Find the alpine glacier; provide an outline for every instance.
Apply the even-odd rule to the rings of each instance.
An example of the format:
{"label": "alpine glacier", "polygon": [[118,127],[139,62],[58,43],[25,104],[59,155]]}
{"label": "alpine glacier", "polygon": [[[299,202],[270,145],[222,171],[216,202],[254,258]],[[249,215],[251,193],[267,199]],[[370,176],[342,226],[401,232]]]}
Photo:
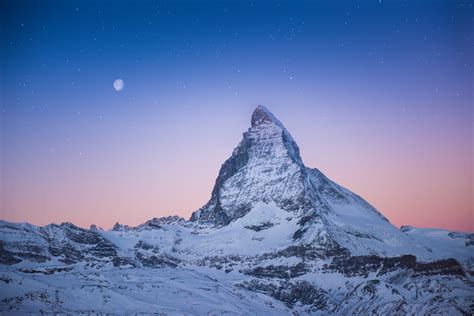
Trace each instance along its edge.
{"label": "alpine glacier", "polygon": [[221,167],[208,203],[193,213],[189,221],[176,216],[152,219],[136,227],[117,224],[108,232],[93,225],[88,230],[69,223],[51,224],[43,227],[0,221],[0,312],[4,314],[49,312],[54,313],[150,313],[195,315],[246,314],[266,315],[309,314],[423,314],[468,315],[474,313],[474,234],[406,226],[398,229],[364,199],[330,180],[319,170],[306,167],[301,158],[297,144],[281,122],[267,109],[260,105],[253,112],[250,127],[230,157]]}

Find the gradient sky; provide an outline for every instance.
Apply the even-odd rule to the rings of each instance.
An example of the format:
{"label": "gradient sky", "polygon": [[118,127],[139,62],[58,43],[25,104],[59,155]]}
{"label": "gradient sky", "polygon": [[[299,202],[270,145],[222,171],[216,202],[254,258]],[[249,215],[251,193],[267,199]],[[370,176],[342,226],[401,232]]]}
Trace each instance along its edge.
{"label": "gradient sky", "polygon": [[[264,104],[283,122],[300,146],[303,160],[307,166],[319,168],[330,178],[364,197],[396,224],[474,231],[473,206],[473,1],[337,1],[294,2],[240,1],[39,1],[7,0],[0,3],[1,47],[1,185],[0,218],[10,221],[40,224],[68,221],[86,227],[94,223],[109,229],[116,221],[134,226],[154,217],[176,214],[187,217],[207,201],[221,164],[228,158],[250,124],[250,115],[257,104]],[[124,79],[125,87],[120,93],[113,89],[113,80]]]}

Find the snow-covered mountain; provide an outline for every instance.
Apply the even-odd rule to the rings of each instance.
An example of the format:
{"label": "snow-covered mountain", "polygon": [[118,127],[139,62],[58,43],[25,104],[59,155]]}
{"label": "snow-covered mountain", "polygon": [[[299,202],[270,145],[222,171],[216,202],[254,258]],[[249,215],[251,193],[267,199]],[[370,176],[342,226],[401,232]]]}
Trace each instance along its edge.
{"label": "snow-covered mountain", "polygon": [[69,223],[48,225],[44,227],[0,221],[0,313],[53,311],[76,313],[105,312],[136,312],[174,314],[308,314],[472,314],[474,310],[474,234],[408,227],[396,228],[379,212],[359,196],[333,182],[318,170],[306,167],[301,159],[298,146],[281,122],[263,106],[258,106],[252,115],[251,126],[231,156],[222,166],[208,203],[192,214],[189,222],[177,216],[156,218],[136,227],[116,224],[112,230],[106,231],[93,227],[84,230]]}

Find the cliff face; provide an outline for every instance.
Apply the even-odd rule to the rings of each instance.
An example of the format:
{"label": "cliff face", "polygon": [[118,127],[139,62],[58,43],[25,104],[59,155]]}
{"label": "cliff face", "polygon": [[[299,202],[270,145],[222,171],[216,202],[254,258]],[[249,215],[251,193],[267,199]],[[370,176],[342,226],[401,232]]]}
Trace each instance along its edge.
{"label": "cliff face", "polygon": [[298,147],[284,126],[263,106],[259,106],[253,113],[251,121],[252,127],[243,135],[243,139],[233,152],[232,156],[224,162],[217,178],[210,201],[201,209],[193,213],[191,220],[209,223],[218,226],[226,225],[234,220],[247,214],[256,203],[273,201],[279,206],[287,210],[297,212],[304,212],[309,206],[305,198],[304,177],[304,166],[301,160]]}

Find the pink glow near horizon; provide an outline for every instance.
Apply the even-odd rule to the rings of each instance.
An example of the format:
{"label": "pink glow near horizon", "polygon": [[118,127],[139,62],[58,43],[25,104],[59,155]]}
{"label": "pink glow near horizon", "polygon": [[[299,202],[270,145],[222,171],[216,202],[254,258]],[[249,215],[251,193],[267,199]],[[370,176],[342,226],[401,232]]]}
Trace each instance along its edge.
{"label": "pink glow near horizon", "polygon": [[[126,150],[112,158],[100,149],[86,154],[74,163],[63,163],[56,161],[55,168],[40,168],[36,165],[31,165],[20,178],[31,180],[8,184],[4,192],[2,218],[16,222],[29,222],[39,225],[68,221],[84,227],[94,224],[108,229],[116,222],[132,225],[137,225],[153,217],[179,215],[189,219],[191,212],[202,206],[208,199],[220,166],[240,140],[241,134],[248,126],[247,118],[240,112],[238,116],[225,122],[216,122],[215,128],[200,129],[199,117],[195,120],[188,119],[180,124],[172,126],[173,130],[168,137],[149,138],[140,145],[126,139],[119,140]],[[358,125],[346,126],[340,135],[336,124],[344,124],[335,120],[332,127],[321,121],[319,125],[306,124],[303,113],[292,115],[286,120],[275,112],[287,127],[300,146],[303,160],[307,166],[319,168],[330,178],[365,198],[386,216],[393,224],[443,228],[462,231],[474,231],[472,213],[472,173],[471,149],[454,143],[452,135],[430,131],[420,131],[417,137],[403,137],[387,132],[383,136],[372,133],[370,128],[361,129]],[[63,159],[74,159],[66,155]]]}
{"label": "pink glow near horizon", "polygon": [[[295,6],[292,1],[247,3],[240,1],[184,1],[146,2],[118,1],[112,6],[102,1],[80,2],[2,1],[2,68],[0,77],[0,219],[42,225],[67,221],[85,227],[93,223],[108,229],[116,222],[137,225],[151,218],[176,214],[186,217],[207,202],[221,164],[228,158],[250,124],[250,114],[259,103],[265,105],[283,122],[300,147],[305,165],[320,169],[330,178],[366,199],[395,224],[474,231],[473,152],[473,47],[472,8],[458,1],[405,2],[380,1],[308,1]],[[124,81],[124,88],[117,92],[112,83],[119,78]]]}

